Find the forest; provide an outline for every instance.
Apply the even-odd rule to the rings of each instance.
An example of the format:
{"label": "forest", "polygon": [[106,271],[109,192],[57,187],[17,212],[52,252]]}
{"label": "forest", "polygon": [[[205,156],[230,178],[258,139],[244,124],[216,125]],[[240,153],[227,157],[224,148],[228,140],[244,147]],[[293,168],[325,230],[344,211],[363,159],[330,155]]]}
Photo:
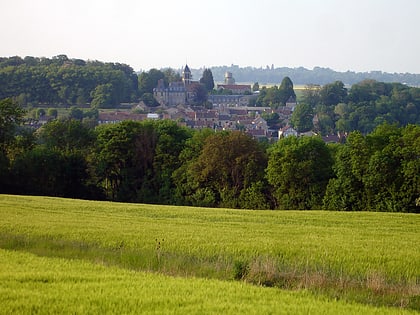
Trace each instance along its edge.
{"label": "forest", "polygon": [[135,122],[131,121],[93,127],[77,119],[54,120],[35,131],[21,126],[25,111],[11,99],[0,100],[0,193],[55,196],[88,199],[163,204],[252,209],[312,209],[408,212],[420,212],[420,126],[411,124],[401,127],[394,124],[381,124],[371,133],[365,135],[358,131],[350,132],[344,144],[326,144],[320,136],[288,137],[272,143],[258,141],[239,131],[215,132],[209,129],[195,130],[180,126],[176,122],[168,120]]}
{"label": "forest", "polygon": [[[216,81],[223,82],[225,72],[232,72],[237,82],[246,82],[251,83],[257,81],[263,84],[276,84],[282,80],[286,76],[293,78],[294,83],[300,85],[313,84],[322,85],[337,81],[341,81],[346,85],[351,85],[367,79],[372,80],[390,83],[395,83],[399,82],[413,86],[420,87],[420,74],[404,73],[388,73],[380,71],[360,72],[349,71],[343,72],[339,72],[328,68],[316,67],[309,69],[302,67],[293,68],[285,67],[276,67],[273,65],[258,68],[249,66],[243,67],[236,65],[228,66],[214,66],[210,67]],[[198,77],[204,69],[191,69],[193,76]]]}
{"label": "forest", "polygon": [[138,77],[129,65],[114,63],[105,63],[97,61],[86,61],[78,59],[70,59],[65,55],[60,55],[50,59],[33,57],[28,56],[24,58],[16,57],[0,58],[0,99],[14,97],[21,106],[34,106],[46,104],[65,107],[71,105],[84,105],[89,104],[93,107],[100,107],[104,108],[111,107],[124,102],[130,102],[138,100]]}

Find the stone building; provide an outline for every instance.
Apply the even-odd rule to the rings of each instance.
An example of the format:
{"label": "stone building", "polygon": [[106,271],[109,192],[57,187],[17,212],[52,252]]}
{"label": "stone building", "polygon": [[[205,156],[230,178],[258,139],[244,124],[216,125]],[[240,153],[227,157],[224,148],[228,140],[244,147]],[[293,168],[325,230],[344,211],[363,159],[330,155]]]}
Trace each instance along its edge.
{"label": "stone building", "polygon": [[197,82],[192,81],[192,74],[187,64],[182,73],[182,82],[171,82],[168,87],[166,87],[163,80],[159,80],[157,87],[153,89],[153,94],[155,98],[161,105],[168,106],[173,106],[190,104],[194,97],[194,93],[192,89],[193,85],[197,83]]}

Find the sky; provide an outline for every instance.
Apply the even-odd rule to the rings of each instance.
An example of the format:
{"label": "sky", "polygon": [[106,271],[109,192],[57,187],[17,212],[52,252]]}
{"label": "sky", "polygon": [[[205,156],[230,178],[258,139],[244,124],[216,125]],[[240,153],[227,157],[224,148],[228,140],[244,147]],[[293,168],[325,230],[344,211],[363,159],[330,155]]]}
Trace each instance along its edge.
{"label": "sky", "polygon": [[51,57],[64,54],[71,58],[128,64],[136,71],[170,67],[178,69],[187,63],[192,68],[232,65],[259,67],[304,67],[310,69],[314,67],[324,67],[339,71],[378,71],[404,73],[420,73],[420,0],[201,0],[69,0],[0,0],[0,57],[18,56]]}

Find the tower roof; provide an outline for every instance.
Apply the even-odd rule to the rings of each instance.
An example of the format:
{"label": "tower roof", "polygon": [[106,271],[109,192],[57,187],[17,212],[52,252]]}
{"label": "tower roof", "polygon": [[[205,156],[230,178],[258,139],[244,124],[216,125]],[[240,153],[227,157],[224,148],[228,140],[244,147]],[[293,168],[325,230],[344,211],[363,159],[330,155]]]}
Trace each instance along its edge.
{"label": "tower roof", "polygon": [[191,72],[187,64],[186,64],[183,72],[186,73],[186,72],[191,73]]}

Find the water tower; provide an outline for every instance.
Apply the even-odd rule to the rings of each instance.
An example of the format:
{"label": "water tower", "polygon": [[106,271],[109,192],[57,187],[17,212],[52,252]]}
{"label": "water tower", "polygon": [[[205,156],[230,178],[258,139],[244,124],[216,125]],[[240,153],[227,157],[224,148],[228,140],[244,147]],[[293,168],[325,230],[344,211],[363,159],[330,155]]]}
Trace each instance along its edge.
{"label": "water tower", "polygon": [[231,72],[226,72],[225,75],[225,85],[234,85],[235,83],[235,79],[233,77]]}

